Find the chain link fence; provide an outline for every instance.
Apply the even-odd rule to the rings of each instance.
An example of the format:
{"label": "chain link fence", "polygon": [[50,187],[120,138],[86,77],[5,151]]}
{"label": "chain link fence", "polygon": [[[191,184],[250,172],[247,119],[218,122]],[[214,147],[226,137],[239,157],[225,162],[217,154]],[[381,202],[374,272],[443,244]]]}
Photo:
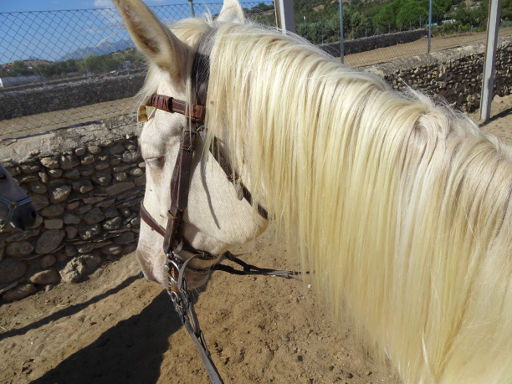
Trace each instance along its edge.
{"label": "chain link fence", "polygon": [[[134,120],[135,105],[132,97],[141,87],[144,79],[146,66],[144,57],[135,48],[117,10],[113,8],[53,11],[7,12],[0,13],[0,91],[0,141],[94,121],[117,120],[119,124]],[[247,2],[241,1],[248,18],[264,24],[275,25],[275,15],[272,1]],[[192,12],[190,5],[184,0],[183,4],[154,6],[150,7],[164,24],[170,25],[181,19],[190,17]],[[214,3],[195,2],[193,9],[196,16],[207,15],[214,17],[222,9],[222,2]]]}
{"label": "chain link fence", "polygon": [[[95,121],[107,122],[111,124],[126,124],[134,121],[135,104],[132,97],[142,85],[145,74],[145,62],[143,56],[136,51],[117,11],[112,8],[74,10],[0,13],[0,106],[0,140],[24,136]],[[353,1],[343,6],[343,17],[345,48],[352,43],[359,48],[367,45],[360,54],[346,51],[345,63],[354,68],[427,53],[427,40],[425,31],[426,15],[414,9],[405,12],[391,8],[395,1],[384,4]],[[444,16],[435,15],[433,20],[435,24],[432,51],[486,42],[483,5],[470,9],[460,4],[458,9],[445,12]],[[338,44],[340,32],[339,4],[337,0],[314,6],[308,1],[296,0],[295,19],[297,33],[316,44]],[[275,26],[275,14],[273,1],[241,1],[248,18],[263,24]],[[180,19],[191,16],[191,6],[184,0],[183,4],[152,6],[152,10],[168,26]],[[400,34],[409,29],[420,31],[423,37],[405,44],[376,48],[372,39],[382,41],[391,33]],[[221,10],[222,3],[194,3],[195,16],[207,14],[214,16]],[[503,24],[500,35],[512,35],[512,9],[502,8]],[[455,36],[447,34],[452,32],[463,32]]]}

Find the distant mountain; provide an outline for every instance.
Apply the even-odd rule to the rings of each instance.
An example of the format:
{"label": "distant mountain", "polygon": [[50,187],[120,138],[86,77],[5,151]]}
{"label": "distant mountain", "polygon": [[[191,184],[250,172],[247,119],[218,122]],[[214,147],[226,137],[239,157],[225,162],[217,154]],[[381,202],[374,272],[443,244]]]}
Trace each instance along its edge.
{"label": "distant mountain", "polygon": [[129,48],[133,48],[134,46],[131,40],[127,39],[113,42],[106,41],[94,47],[89,47],[81,48],[67,54],[56,60],[57,61],[65,61],[71,59],[79,59],[84,58],[90,55],[103,55],[122,50]]}

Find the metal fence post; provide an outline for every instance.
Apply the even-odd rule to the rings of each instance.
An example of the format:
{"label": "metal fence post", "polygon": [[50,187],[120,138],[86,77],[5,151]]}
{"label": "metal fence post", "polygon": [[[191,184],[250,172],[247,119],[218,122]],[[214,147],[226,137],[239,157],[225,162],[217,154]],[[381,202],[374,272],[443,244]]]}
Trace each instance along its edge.
{"label": "metal fence post", "polygon": [[342,0],[339,0],[339,7],[340,27],[340,62],[344,64],[344,45],[343,26],[343,4]]}
{"label": "metal fence post", "polygon": [[501,0],[490,0],[490,7],[487,28],[487,39],[483,77],[480,105],[480,120],[486,122],[489,120],[491,111],[491,105],[493,97],[496,54],[498,35],[498,31],[500,19]]}
{"label": "metal fence post", "polygon": [[195,11],[193,3],[193,0],[188,0],[189,2],[191,14],[192,17],[195,17]]}
{"label": "metal fence post", "polygon": [[428,24],[428,47],[427,52],[430,53],[431,49],[431,40],[432,22],[432,0],[429,0],[429,5]]}
{"label": "metal fence post", "polygon": [[294,11],[293,6],[293,0],[275,0],[276,20],[277,26],[281,29],[283,34],[287,34],[287,31],[295,33]]}

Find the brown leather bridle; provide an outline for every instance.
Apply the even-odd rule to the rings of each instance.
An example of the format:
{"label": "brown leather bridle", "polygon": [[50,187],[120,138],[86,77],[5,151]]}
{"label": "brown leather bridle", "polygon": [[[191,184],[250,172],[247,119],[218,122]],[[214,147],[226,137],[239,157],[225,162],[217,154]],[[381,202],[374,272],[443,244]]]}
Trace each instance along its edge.
{"label": "brown leather bridle", "polygon": [[[182,322],[196,345],[212,383],[224,384],[211,358],[202,332],[200,328],[184,277],[185,269],[209,275],[213,270],[219,270],[238,275],[268,275],[286,278],[296,278],[297,272],[260,268],[242,261],[228,251],[219,256],[194,248],[183,235],[184,217],[187,207],[191,178],[194,166],[194,156],[201,156],[196,150],[198,135],[205,133],[206,100],[209,76],[209,47],[208,40],[212,38],[212,33],[207,33],[201,40],[198,50],[194,57],[191,79],[191,104],[169,96],[154,94],[149,98],[148,102],[139,109],[139,122],[148,121],[146,107],[151,107],[171,113],[177,113],[187,117],[188,123],[182,132],[179,149],[170,184],[171,205],[167,213],[167,223],[165,229],[154,219],[141,202],[140,217],[150,228],[164,237],[163,248],[166,259],[165,268],[167,272],[168,283],[166,289]],[[253,206],[252,194],[245,186],[236,172],[232,169],[228,160],[223,156],[218,139],[214,138],[209,150],[211,154],[223,170],[228,180],[234,184],[239,200],[244,199]],[[188,266],[189,262],[196,258],[212,262],[210,268],[196,268]],[[264,219],[268,219],[268,212],[261,206],[255,203],[255,208]],[[224,258],[241,266],[241,270],[220,263]],[[186,259],[180,256],[184,251],[193,256]]]}
{"label": "brown leather bridle", "polygon": [[[201,53],[209,49],[209,44],[203,44],[211,34],[207,34],[201,41],[193,62],[191,80],[191,104],[173,97],[157,94],[153,94],[145,105],[139,109],[139,122],[147,120],[146,107],[151,107],[171,113],[181,114],[188,118],[188,123],[182,132],[179,149],[170,184],[171,205],[167,213],[167,223],[165,229],[154,219],[141,202],[140,217],[151,229],[163,236],[163,250],[166,257],[165,267],[168,278],[167,291],[182,322],[198,348],[212,383],[219,384],[223,382],[212,360],[199,325],[184,277],[184,271],[188,268],[197,273],[211,274],[211,270],[216,269],[239,274],[266,274],[291,278],[293,274],[283,271],[277,271],[258,268],[242,262],[228,251],[219,257],[208,252],[194,248],[183,235],[184,217],[187,207],[191,178],[194,166],[194,156],[201,155],[196,153],[197,135],[205,132],[204,125],[206,110],[206,102],[209,74],[209,53]],[[245,198],[252,205],[252,196],[221,152],[218,141],[215,137],[209,150],[237,190],[239,199]],[[209,268],[192,268],[187,265],[194,258],[211,261],[213,265]],[[213,266],[214,262],[225,258],[234,261],[243,267],[243,272],[225,265]],[[265,209],[257,204],[258,213],[267,220],[268,215]],[[185,259],[181,255],[184,251],[193,256]]]}

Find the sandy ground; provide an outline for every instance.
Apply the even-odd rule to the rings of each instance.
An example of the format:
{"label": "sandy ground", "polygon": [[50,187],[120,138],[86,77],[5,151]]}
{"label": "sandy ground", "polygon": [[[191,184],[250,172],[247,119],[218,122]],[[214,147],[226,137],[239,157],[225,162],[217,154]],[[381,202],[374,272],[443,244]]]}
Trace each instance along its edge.
{"label": "sandy ground", "polygon": [[[60,286],[46,293],[40,293],[19,302],[3,305],[0,309],[0,325],[3,332],[0,343],[0,382],[5,383],[175,383],[209,383],[193,343],[175,315],[167,295],[156,285],[141,278],[133,253],[96,272],[88,281],[78,285]],[[316,301],[312,293],[298,281],[264,277],[236,277],[216,272],[206,290],[199,295],[196,309],[214,360],[226,383],[395,383],[386,369],[367,359],[363,350],[355,346],[349,329],[336,330],[322,307]],[[245,259],[265,266],[286,267],[285,250],[270,246],[270,234],[255,243],[253,254]]]}
{"label": "sandy ground", "polygon": [[[170,301],[160,287],[141,278],[134,256],[130,254],[100,269],[87,281],[77,285],[62,285],[44,293],[40,292],[21,301],[0,305],[0,383],[11,384],[36,383],[42,384],[159,383],[207,384],[208,379],[192,342],[174,314]],[[196,309],[215,363],[226,383],[355,383],[398,383],[389,368],[374,361],[354,340],[350,328],[333,324],[325,307],[315,298],[314,293],[298,281],[264,277],[237,277],[216,272],[204,292],[198,295]],[[250,247],[253,252],[244,259],[257,265],[279,268],[296,268],[292,257],[287,257],[287,252],[275,243],[270,232]],[[493,119],[481,128],[503,138],[512,144],[512,96],[497,98],[493,104]],[[471,116],[477,121],[477,113]]]}

